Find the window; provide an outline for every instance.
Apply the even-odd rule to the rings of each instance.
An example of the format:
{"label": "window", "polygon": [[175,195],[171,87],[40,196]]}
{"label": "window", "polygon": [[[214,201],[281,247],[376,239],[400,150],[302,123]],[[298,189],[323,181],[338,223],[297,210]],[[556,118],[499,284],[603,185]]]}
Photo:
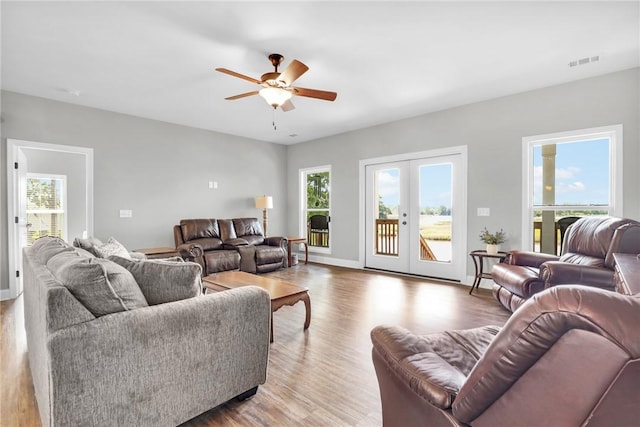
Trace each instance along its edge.
{"label": "window", "polygon": [[559,255],[565,230],[572,221],[579,217],[608,215],[621,216],[622,210],[622,125],[524,138],[524,192],[523,248],[530,250]]}
{"label": "window", "polygon": [[26,212],[27,216],[27,243],[31,244],[38,238],[44,236],[52,236],[59,237],[66,240],[66,176],[35,174],[27,174],[27,208]]}
{"label": "window", "polygon": [[310,250],[318,252],[330,253],[330,240],[331,203],[330,199],[331,177],[331,171],[330,166],[320,167],[300,170],[301,186],[301,227],[305,228],[304,233],[307,237]]}

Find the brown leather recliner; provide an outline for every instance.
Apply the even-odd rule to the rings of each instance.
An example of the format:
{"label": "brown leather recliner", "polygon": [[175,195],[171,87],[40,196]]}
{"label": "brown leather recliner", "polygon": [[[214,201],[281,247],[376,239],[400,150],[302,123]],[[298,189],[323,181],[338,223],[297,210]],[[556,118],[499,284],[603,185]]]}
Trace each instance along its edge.
{"label": "brown leather recliner", "polygon": [[525,251],[511,251],[503,263],[496,264],[492,267],[493,295],[508,310],[515,311],[525,300],[547,288],[562,284],[579,284],[597,287],[609,290],[615,290],[613,253],[640,253],[640,223],[631,219],[608,217],[586,217],[578,220],[567,229],[563,243],[561,256]]}
{"label": "brown leather recliner", "polygon": [[261,225],[257,218],[237,218],[235,219],[185,219],[173,227],[174,237],[176,248],[184,259],[199,263],[203,268],[203,275],[232,270],[240,270],[252,273],[261,273],[287,267],[287,240],[283,237],[264,237]]}
{"label": "brown leather recliner", "polygon": [[384,427],[444,426],[636,426],[640,417],[640,304],[640,295],[628,296],[596,288],[575,285],[554,287],[537,294],[516,311],[503,328],[489,327],[419,336],[401,328],[380,326],[372,330],[373,360],[381,392],[383,423]]}

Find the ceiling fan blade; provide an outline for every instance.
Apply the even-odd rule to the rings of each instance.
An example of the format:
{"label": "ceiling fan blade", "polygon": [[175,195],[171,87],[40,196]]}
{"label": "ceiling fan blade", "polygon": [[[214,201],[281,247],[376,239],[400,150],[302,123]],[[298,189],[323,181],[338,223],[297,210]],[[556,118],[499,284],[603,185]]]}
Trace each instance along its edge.
{"label": "ceiling fan blade", "polygon": [[295,107],[291,101],[292,100],[289,100],[285,101],[281,106],[282,110],[285,112],[295,109]]}
{"label": "ceiling fan blade", "polygon": [[258,80],[253,78],[233,71],[223,68],[216,68],[216,71],[230,75],[236,77],[243,79],[256,84],[261,84],[261,81]]}
{"label": "ceiling fan blade", "polygon": [[325,91],[298,87],[294,87],[294,93],[299,96],[301,96],[319,99],[330,101],[334,101],[337,96],[336,92]]}
{"label": "ceiling fan blade", "polygon": [[260,92],[258,91],[253,91],[249,92],[225,98],[225,100],[234,100],[258,94]]}
{"label": "ceiling fan blade", "polygon": [[294,59],[280,75],[277,80],[283,81],[288,86],[290,85],[303,74],[309,69],[306,65],[301,62]]}

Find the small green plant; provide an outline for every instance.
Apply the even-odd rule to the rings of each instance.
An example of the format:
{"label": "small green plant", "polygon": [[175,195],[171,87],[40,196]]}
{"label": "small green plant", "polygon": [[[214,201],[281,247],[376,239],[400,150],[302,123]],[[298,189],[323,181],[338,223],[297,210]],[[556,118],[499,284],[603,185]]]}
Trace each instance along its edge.
{"label": "small green plant", "polygon": [[482,242],[486,244],[496,245],[505,242],[506,238],[506,235],[503,229],[494,233],[489,232],[486,227],[482,231],[479,236]]}

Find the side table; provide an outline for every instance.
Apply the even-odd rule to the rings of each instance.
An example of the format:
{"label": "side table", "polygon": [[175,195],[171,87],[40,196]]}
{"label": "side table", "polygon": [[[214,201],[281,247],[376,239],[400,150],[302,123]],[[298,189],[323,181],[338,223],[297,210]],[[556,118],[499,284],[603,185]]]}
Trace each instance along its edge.
{"label": "side table", "polygon": [[167,247],[155,247],[149,248],[136,249],[135,252],[140,252],[146,255],[148,259],[152,259],[167,258],[176,256],[180,256],[180,253],[175,248]]}
{"label": "side table", "polygon": [[286,237],[288,241],[288,264],[290,268],[292,265],[292,244],[303,244],[305,248],[305,264],[308,264],[308,242],[306,237],[288,236],[290,237]]}
{"label": "side table", "polygon": [[490,273],[484,273],[483,269],[484,267],[484,259],[490,258],[499,259],[500,262],[504,261],[505,257],[507,256],[507,252],[500,251],[496,254],[490,254],[483,250],[475,250],[469,253],[474,263],[475,271],[475,278],[469,293],[471,295],[474,288],[478,290],[481,279],[491,279],[492,277]]}

